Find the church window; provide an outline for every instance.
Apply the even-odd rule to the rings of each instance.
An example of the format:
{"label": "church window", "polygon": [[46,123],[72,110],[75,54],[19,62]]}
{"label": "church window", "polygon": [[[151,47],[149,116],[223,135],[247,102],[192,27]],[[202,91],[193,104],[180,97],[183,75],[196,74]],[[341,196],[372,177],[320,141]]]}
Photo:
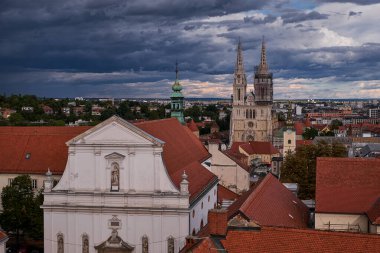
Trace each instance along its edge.
{"label": "church window", "polygon": [[214,197],[216,194],[216,189],[214,189]]}
{"label": "church window", "polygon": [[148,253],[149,251],[149,245],[148,238],[145,234],[142,238],[142,253]]}
{"label": "church window", "polygon": [[82,253],[89,253],[89,242],[88,235],[84,234],[83,236],[82,234]]}
{"label": "church window", "polygon": [[238,100],[241,100],[241,93],[240,89],[237,89],[238,93]]}
{"label": "church window", "polygon": [[254,120],[255,116],[255,110],[253,110],[252,113],[252,117]]}
{"label": "church window", "polygon": [[201,209],[203,209],[203,201],[201,204]]}
{"label": "church window", "polygon": [[119,168],[119,164],[115,162],[114,161],[111,165],[111,191],[119,191],[120,172]]}
{"label": "church window", "polygon": [[195,233],[195,228],[193,228],[192,235],[195,236],[196,232]]}
{"label": "church window", "polygon": [[200,228],[202,228],[204,225],[203,219],[202,219],[200,224]]}
{"label": "church window", "polygon": [[64,253],[64,241],[63,234],[59,233],[57,236],[57,253]]}
{"label": "church window", "polygon": [[32,189],[36,189],[37,187],[37,179],[32,179]]}
{"label": "church window", "polygon": [[174,253],[174,239],[171,235],[168,239],[168,253]]}
{"label": "church window", "polygon": [[252,123],[254,122],[248,122],[248,127],[251,127],[252,128],[254,124]]}
{"label": "church window", "polygon": [[288,140],[288,144],[291,144],[291,140]]}
{"label": "church window", "polygon": [[247,108],[246,113],[246,117],[248,120],[249,116],[249,110]]}
{"label": "church window", "polygon": [[208,202],[210,202],[210,196],[208,196]]}
{"label": "church window", "polygon": [[192,212],[192,216],[194,219],[195,214],[195,210],[193,210]]}

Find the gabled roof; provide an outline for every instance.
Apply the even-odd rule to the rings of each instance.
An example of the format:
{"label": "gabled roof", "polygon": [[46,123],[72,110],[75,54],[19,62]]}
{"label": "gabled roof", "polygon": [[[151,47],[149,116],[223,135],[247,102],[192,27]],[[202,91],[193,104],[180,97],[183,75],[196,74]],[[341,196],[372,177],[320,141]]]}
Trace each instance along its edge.
{"label": "gabled roof", "polygon": [[380,196],[369,209],[368,209],[366,213],[372,224],[380,225]]}
{"label": "gabled roof", "polygon": [[296,140],[296,147],[306,146],[309,145],[313,144],[313,140]]}
{"label": "gabled roof", "polygon": [[245,252],[243,253],[258,252],[275,253],[279,252],[286,253],[292,253],[296,252],[301,253],[305,252],[312,253],[320,253],[351,252],[355,253],[370,252],[378,252],[380,248],[380,235],[363,234],[347,232],[336,232],[315,230],[284,228],[262,227],[261,230],[257,229],[239,229],[229,230],[224,241],[222,238],[221,242],[227,252],[232,253]]}
{"label": "gabled roof", "polygon": [[279,153],[278,149],[273,146],[271,142],[257,141],[250,141],[252,142],[247,142],[240,145],[240,149],[241,148],[247,153],[250,155],[257,154],[277,154]]}
{"label": "gabled roof", "polygon": [[208,185],[213,184],[217,182],[217,177],[200,164],[211,156],[196,136],[192,133],[188,127],[182,126],[176,118],[168,118],[168,119],[148,121],[134,124],[135,126],[155,137],[165,142],[163,149],[163,159],[168,172],[174,183],[178,188],[184,169],[188,176],[190,196],[190,202],[194,201]]}
{"label": "gabled roof", "polygon": [[317,158],[316,179],[316,212],[325,213],[363,214],[365,214],[370,209],[380,196],[380,159],[362,158],[339,158],[326,157],[322,158]]}
{"label": "gabled roof", "polygon": [[269,173],[256,187],[243,194],[240,199],[239,199],[228,208],[229,211],[228,215],[230,220],[234,216],[239,213],[251,221],[258,223],[259,225],[284,227],[303,228],[307,227],[309,215],[308,208],[291,192],[284,186],[282,184],[276,177]]}
{"label": "gabled roof", "polygon": [[67,145],[79,143],[81,142],[81,140],[95,132],[100,129],[112,123],[116,123],[128,129],[149,141],[156,145],[160,146],[164,144],[165,143],[161,140],[153,136],[137,127],[133,124],[117,116],[113,116],[89,129],[85,132],[75,137],[67,142]]}
{"label": "gabled roof", "polygon": [[75,127],[63,127],[53,126],[51,127],[0,127],[0,173],[10,173],[21,174],[25,173],[32,174],[42,174],[46,173],[49,167],[53,174],[61,175],[65,168],[68,155],[68,148],[65,143],[69,140],[91,128],[87,126]]}
{"label": "gabled roof", "polygon": [[222,204],[223,200],[230,200],[234,201],[234,200],[238,199],[239,195],[236,193],[223,186],[219,184],[218,183],[217,190],[218,191],[217,198],[217,202]]}
{"label": "gabled roof", "polygon": [[5,243],[3,242],[8,240],[8,236],[7,235],[4,231],[0,230],[0,244]]}
{"label": "gabled roof", "polygon": [[197,131],[198,132],[199,130],[196,124],[192,118],[187,124],[187,127],[193,132]]}
{"label": "gabled roof", "polygon": [[301,135],[303,134],[303,130],[305,126],[304,125],[302,122],[295,122],[294,125],[294,127],[296,131],[296,135]]}

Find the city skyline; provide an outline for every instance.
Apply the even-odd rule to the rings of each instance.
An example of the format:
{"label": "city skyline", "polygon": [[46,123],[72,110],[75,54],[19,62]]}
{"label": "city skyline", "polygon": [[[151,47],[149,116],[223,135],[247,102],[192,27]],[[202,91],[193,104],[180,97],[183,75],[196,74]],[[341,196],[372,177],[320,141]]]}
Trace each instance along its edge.
{"label": "city skyline", "polygon": [[291,0],[277,1],[220,1],[214,0],[192,1],[174,1],[164,0],[156,2],[144,1],[82,1],[56,2],[41,0],[32,2],[14,1],[3,1],[0,5],[1,32],[3,37],[0,41],[0,66],[1,92],[7,94],[32,94],[49,97],[129,97],[164,98],[169,97],[175,77],[175,61],[178,60],[180,70],[179,77],[185,97],[213,97],[228,98],[232,92],[233,71],[236,59],[236,49],[238,38],[242,41],[244,62],[249,84],[249,89],[253,89],[253,68],[258,64],[262,37],[266,36],[268,64],[274,75],[274,99],[321,98],[380,98],[380,74],[378,70],[380,63],[380,36],[377,31],[379,4],[374,1],[295,1]]}

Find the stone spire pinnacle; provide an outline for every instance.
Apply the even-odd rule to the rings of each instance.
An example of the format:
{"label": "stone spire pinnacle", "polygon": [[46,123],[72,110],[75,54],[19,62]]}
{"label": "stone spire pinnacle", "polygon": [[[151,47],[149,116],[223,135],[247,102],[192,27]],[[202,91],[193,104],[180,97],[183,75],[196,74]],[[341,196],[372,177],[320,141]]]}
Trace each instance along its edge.
{"label": "stone spire pinnacle", "polygon": [[176,59],[176,70],[175,68],[176,76],[176,80],[178,80],[178,71],[179,73],[178,66],[178,62]]}
{"label": "stone spire pinnacle", "polygon": [[264,35],[262,41],[261,55],[261,59],[260,64],[258,70],[259,73],[262,74],[267,74],[268,72],[268,67],[266,59],[266,53],[265,42]]}
{"label": "stone spire pinnacle", "polygon": [[239,39],[237,49],[237,57],[235,69],[235,74],[243,74],[244,72],[243,58],[242,54],[242,50],[240,38]]}

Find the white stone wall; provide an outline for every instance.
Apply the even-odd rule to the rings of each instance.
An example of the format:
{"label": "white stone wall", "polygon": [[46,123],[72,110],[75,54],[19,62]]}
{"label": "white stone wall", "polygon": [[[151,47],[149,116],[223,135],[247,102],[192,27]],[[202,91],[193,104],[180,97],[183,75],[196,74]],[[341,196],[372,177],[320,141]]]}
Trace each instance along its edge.
{"label": "white stone wall", "polygon": [[[217,203],[217,183],[216,185],[212,187],[210,191],[206,194],[194,205],[192,207],[190,210],[190,227],[189,234],[193,234],[194,229],[196,234],[201,228],[201,222],[203,219],[203,225],[206,225],[208,221],[208,210],[215,208],[215,207]],[[202,202],[203,204],[203,209],[202,206]]]}
{"label": "white stone wall", "polygon": [[249,189],[249,174],[246,170],[241,167],[234,161],[219,150],[219,145],[217,144],[210,143],[208,147],[209,153],[212,154],[211,161],[211,172],[218,176],[219,183],[233,191],[239,193],[245,191]]}
{"label": "white stone wall", "polygon": [[163,213],[163,212],[152,213],[146,210],[115,212],[109,210],[97,212],[68,212],[60,211],[44,212],[45,225],[44,229],[45,233],[44,238],[44,252],[50,253],[57,252],[57,234],[62,232],[64,239],[64,251],[72,253],[82,253],[82,235],[87,234],[89,239],[90,253],[95,253],[96,251],[94,247],[106,241],[111,235],[112,230],[108,227],[108,221],[116,214],[117,218],[121,220],[121,227],[118,231],[118,235],[127,243],[131,246],[135,247],[134,252],[142,252],[142,236],[147,235],[149,243],[149,252],[167,252],[167,238],[172,235],[175,239],[175,253],[184,246],[185,238],[188,234],[188,229],[189,225],[188,218],[188,213],[170,212]]}
{"label": "white stone wall", "polygon": [[[366,215],[352,214],[340,214],[320,213],[316,213],[315,216],[315,229],[327,230],[329,228],[327,224],[330,222],[331,226],[330,225],[331,230],[336,229],[334,230],[344,229],[348,227],[348,224],[353,225],[359,225],[360,227],[361,232],[367,233],[369,231],[368,224],[368,218]],[[334,224],[342,224],[340,225],[332,225]]]}

